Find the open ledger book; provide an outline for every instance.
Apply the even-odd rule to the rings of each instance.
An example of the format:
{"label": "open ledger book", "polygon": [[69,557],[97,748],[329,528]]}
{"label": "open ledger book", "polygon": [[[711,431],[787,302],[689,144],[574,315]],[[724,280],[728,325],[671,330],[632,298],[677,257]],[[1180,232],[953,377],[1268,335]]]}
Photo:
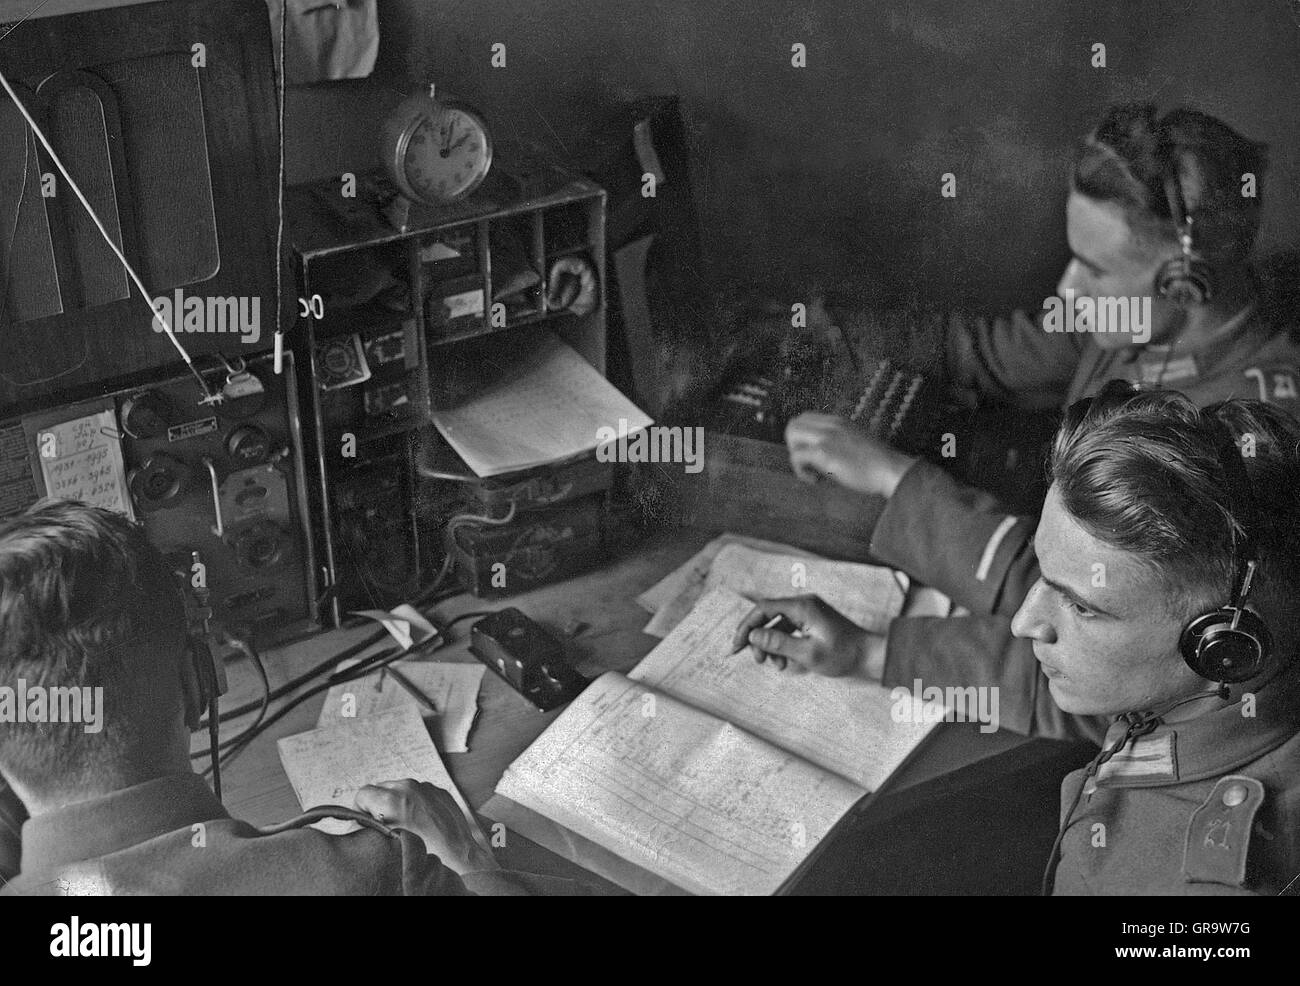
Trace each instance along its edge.
{"label": "open ledger book", "polygon": [[858,800],[878,788],[918,745],[942,714],[910,715],[895,723],[889,691],[865,680],[783,672],[755,662],[748,651],[730,655],[730,636],[753,604],[726,587],[713,590],[628,676],[610,672],[593,682],[505,772],[484,812],[523,834],[632,890],[643,892],[682,890],[704,894],[770,894],[777,890]]}

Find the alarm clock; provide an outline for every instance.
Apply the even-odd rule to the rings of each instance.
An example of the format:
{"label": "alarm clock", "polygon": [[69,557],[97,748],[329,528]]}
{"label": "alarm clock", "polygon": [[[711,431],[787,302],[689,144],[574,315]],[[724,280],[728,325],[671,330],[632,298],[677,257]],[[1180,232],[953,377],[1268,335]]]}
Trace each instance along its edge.
{"label": "alarm clock", "polygon": [[403,231],[410,223],[411,205],[442,206],[462,200],[478,188],[490,170],[492,159],[492,142],[487,126],[480,114],[462,102],[439,98],[431,84],[427,90],[407,98],[387,117],[380,131],[383,163],[399,194],[385,211],[390,221]]}

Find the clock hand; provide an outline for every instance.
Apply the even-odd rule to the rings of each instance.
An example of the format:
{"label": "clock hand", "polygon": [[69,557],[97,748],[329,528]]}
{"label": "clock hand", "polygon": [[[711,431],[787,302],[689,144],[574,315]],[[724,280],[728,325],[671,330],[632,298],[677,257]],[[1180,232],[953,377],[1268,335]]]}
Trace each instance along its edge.
{"label": "clock hand", "polygon": [[470,139],[473,134],[467,132],[458,140],[450,146],[449,151],[453,151]]}
{"label": "clock hand", "polygon": [[450,151],[459,144],[452,144],[451,142],[454,131],[454,120],[448,126],[444,132],[444,140],[441,155],[444,158],[449,157]]}

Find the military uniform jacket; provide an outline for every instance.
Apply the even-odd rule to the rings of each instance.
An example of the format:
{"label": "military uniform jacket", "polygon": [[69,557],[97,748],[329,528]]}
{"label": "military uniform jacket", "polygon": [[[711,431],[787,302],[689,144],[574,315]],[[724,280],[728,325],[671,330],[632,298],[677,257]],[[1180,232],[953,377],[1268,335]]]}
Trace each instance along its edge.
{"label": "military uniform jacket", "polygon": [[200,777],[191,773],[164,776],[112,794],[30,818],[23,825],[20,875],[2,889],[4,894],[77,895],[507,895],[584,893],[582,884],[490,869],[459,876],[430,854],[419,836],[400,830],[391,837],[367,828],[344,836],[327,835],[309,827],[267,836],[246,823],[231,818]]}
{"label": "military uniform jacket", "polygon": [[[1136,737],[1091,779],[1082,770],[1068,776],[1062,790],[1062,815],[1085,783],[1089,788],[1069,818],[1054,887],[1056,893],[1278,893],[1300,870],[1300,689],[1293,677],[1261,689],[1251,717],[1234,705]],[[885,685],[998,686],[1001,725],[1027,735],[1112,743],[1124,733],[1125,722],[1068,715],[1055,706],[1028,641],[1012,637],[1009,621],[1039,574],[1031,543],[1037,518],[1010,514],[990,495],[964,485],[926,461],[909,468],[876,524],[871,554],[946,593],[970,616],[899,618],[890,624]],[[1299,412],[1300,347],[1266,329],[1249,310],[1227,324],[1207,346],[1185,353],[1150,346],[1134,358],[1101,351],[1084,335],[1049,335],[1027,317],[950,326],[950,369],[957,384],[1030,407],[1046,408],[1090,395],[1113,377],[1178,389],[1202,405],[1233,397],[1263,399]]]}
{"label": "military uniform jacket", "polygon": [[[1277,894],[1300,873],[1300,673],[1294,672],[1261,688],[1250,706],[1207,700],[1208,711],[1185,721],[1163,725],[1130,741],[1092,777],[1084,769],[1069,774],[1062,785],[1061,821],[1066,828],[1053,888],[1056,894]],[[1000,724],[1016,732],[1053,738],[1091,739],[1109,747],[1125,734],[1126,721],[1068,715],[1055,706],[1028,641],[1013,638],[1004,617],[951,617],[952,640],[967,642],[942,660],[890,644],[883,681],[887,687],[913,687],[915,679],[937,687],[998,686]]]}

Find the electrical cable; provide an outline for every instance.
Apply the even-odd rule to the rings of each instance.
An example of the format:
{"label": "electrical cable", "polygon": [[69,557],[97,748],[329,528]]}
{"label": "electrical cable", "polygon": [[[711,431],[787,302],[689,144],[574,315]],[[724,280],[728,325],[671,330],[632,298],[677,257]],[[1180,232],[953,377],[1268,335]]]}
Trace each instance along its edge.
{"label": "electrical cable", "polygon": [[[378,631],[358,643],[350,646],[314,666],[302,674],[271,691],[269,697],[269,701],[274,701],[290,693],[313,679],[331,671],[336,665],[381,642],[386,635],[386,631]],[[229,710],[222,714],[222,721],[229,721],[254,710],[258,704],[256,700]]]}
{"label": "electrical cable", "polygon": [[[325,685],[332,685],[344,680],[351,680],[350,676],[355,672],[359,676],[368,672],[379,666],[381,661],[395,653],[391,648],[361,659],[358,663],[347,669],[333,672],[326,680]],[[241,744],[245,739],[249,738],[267,722],[264,714],[259,714],[258,719],[254,724],[241,731],[238,735],[219,742],[218,751],[225,751]],[[262,707],[258,701],[244,704],[242,714],[246,714],[255,707]],[[196,760],[200,759],[205,755],[204,751],[191,752],[191,759]],[[412,648],[406,655],[418,653],[418,648]],[[222,719],[228,718],[230,714],[225,714]]]}
{"label": "electrical cable", "polygon": [[[364,658],[354,666],[334,673],[323,682],[295,696],[268,718],[260,715],[258,721],[241,732],[238,736],[219,743],[213,748],[225,752],[219,762],[223,767],[241,753],[259,735],[293,709],[315,695],[328,688],[364,677],[376,669],[384,667],[398,660],[417,656],[426,651],[436,649],[446,642],[446,637],[440,633],[406,650],[392,648]],[[200,751],[191,755],[191,759],[199,759],[204,754]]]}
{"label": "electrical cable", "polygon": [[284,222],[285,158],[285,93],[286,69],[285,59],[287,26],[287,0],[281,0],[279,43],[279,70],[277,95],[278,141],[277,222],[275,263],[276,267],[275,287],[276,293],[276,326],[274,338],[273,370],[278,377],[283,371],[284,336],[283,323],[283,244]]}
{"label": "electrical cable", "polygon": [[[388,636],[387,631],[378,630],[362,640],[347,647],[271,691],[269,701],[276,701],[320,675],[328,672],[340,663],[383,641]],[[413,603],[418,607],[430,603],[434,605],[464,593],[460,589],[427,599],[430,590],[426,589],[415,597]],[[251,701],[222,713],[221,722],[227,722],[253,711],[258,705],[258,701]]]}
{"label": "electrical cable", "polygon": [[453,618],[446,623],[446,629],[450,630],[450,628],[463,621],[474,618],[483,617],[490,615],[496,611],[488,610],[480,610],[476,611],[470,611],[459,615]]}
{"label": "electrical cable", "polygon": [[219,762],[221,766],[227,766],[237,757],[260,735],[304,702],[334,685],[349,682],[365,676],[378,667],[383,667],[409,656],[409,652],[397,650],[386,653],[383,659],[363,668],[350,669],[336,677],[329,679],[296,696],[265,720],[256,732],[240,738],[239,745],[230,748]]}
{"label": "electrical cable", "polygon": [[[249,744],[290,711],[309,698],[334,685],[360,678],[377,668],[446,642],[446,636],[442,632],[405,651],[399,650],[386,651],[364,658],[353,667],[333,674],[322,683],[294,697],[267,719],[266,712],[269,702],[289,693],[353,656],[382,641],[388,631],[381,630],[346,648],[279,688],[271,691],[263,662],[253,645],[233,637],[229,640],[243,650],[254,662],[263,682],[263,694],[260,700],[245,704],[222,715],[214,704],[209,710],[208,720],[210,768],[203,773],[214,777],[214,786],[219,784],[219,768],[232,762]],[[258,710],[257,720],[237,736],[222,743],[219,738],[219,722],[254,710]],[[416,606],[432,605],[462,593],[458,591],[436,595],[436,586],[431,586],[418,594],[412,601]],[[191,760],[202,757],[202,751],[191,754]],[[457,621],[469,615],[464,613]]]}
{"label": "electrical cable", "polygon": [[311,825],[319,821],[331,819],[344,819],[354,821],[365,827],[373,829],[389,837],[396,837],[396,831],[367,813],[339,805],[322,805],[310,809],[286,821],[267,826],[258,827],[257,831],[264,836],[274,835]]}
{"label": "electrical cable", "polygon": [[[253,722],[236,737],[223,742],[219,740],[219,725],[223,717],[218,716],[216,721],[218,726],[217,747],[218,751],[225,746],[230,746],[255,732],[264,721],[269,708],[271,691],[268,675],[260,654],[251,643],[232,637],[231,642],[249,657],[258,673],[261,685],[261,697],[256,716]],[[209,721],[210,739],[212,735],[212,725]]]}
{"label": "electrical cable", "polygon": [[209,702],[209,717],[208,721],[210,770],[213,780],[213,791],[219,803],[222,799],[222,793],[220,769],[221,764],[218,754],[219,732],[219,697],[214,694]]}

